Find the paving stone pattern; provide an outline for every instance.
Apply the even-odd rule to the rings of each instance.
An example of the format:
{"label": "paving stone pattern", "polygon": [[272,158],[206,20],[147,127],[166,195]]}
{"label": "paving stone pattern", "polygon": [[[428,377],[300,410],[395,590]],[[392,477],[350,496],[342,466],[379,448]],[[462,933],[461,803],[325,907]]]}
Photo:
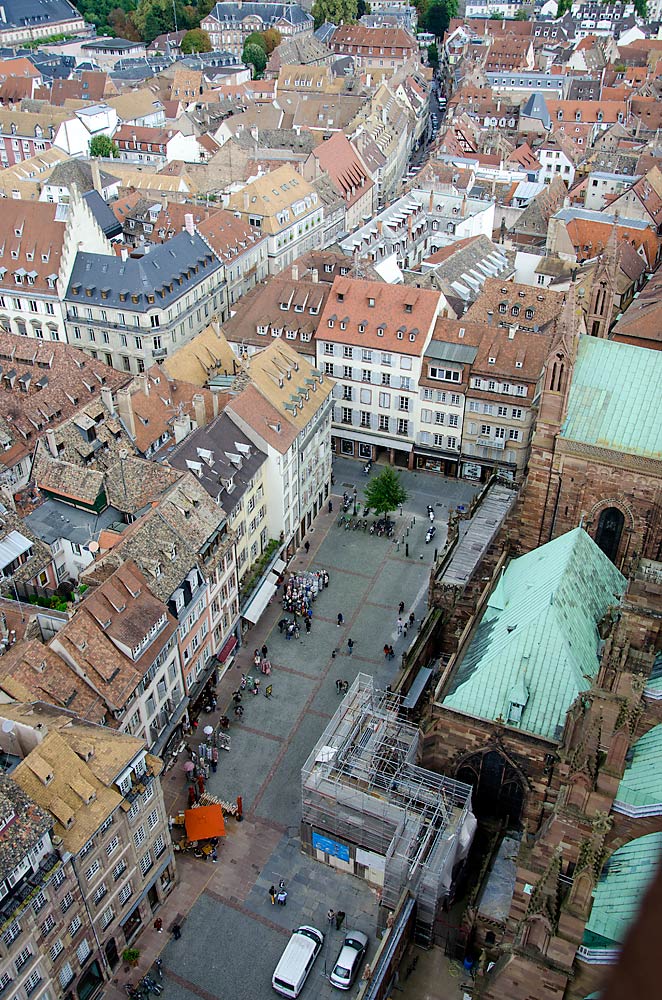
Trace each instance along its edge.
{"label": "paving stone pattern", "polygon": [[[411,496],[402,517],[396,512],[397,540],[416,518],[409,534],[409,558],[393,541],[337,527],[338,497],[334,497],[334,512],[320,514],[309,537],[310,552],[300,552],[288,566],[288,572],[324,568],[330,573],[330,586],[316,598],[311,633],[288,642],[276,628],[283,609],[275,600],[246,638],[235,665],[220,681],[217,715],[204,718],[213,723],[227,705],[244,672],[252,674],[252,651],[266,642],[272,664],[273,699],[244,695],[244,720],[231,726],[231,753],[221,752],[217,774],[209,776],[208,790],[227,800],[243,795],[244,822],[227,821],[227,836],[221,843],[217,865],[185,856],[178,861],[180,880],[160,913],[168,929],[177,915],[183,916],[182,937],[176,941],[147,927],[138,943],[142,953],[138,972],[121,969],[104,995],[115,1000],[124,996],[124,984],[146,973],[161,950],[164,975],[164,999],[272,1000],[271,974],[293,928],[304,922],[325,931],[326,943],[301,996],[305,999],[338,997],[326,979],[342,942],[343,931],[329,930],[325,915],[329,907],[347,913],[345,928],[359,928],[370,936],[369,958],[375,952],[376,895],[362,880],[336,872],[302,855],[298,835],[300,815],[300,768],[339,703],[334,684],[338,676],[351,682],[359,671],[372,674],[382,688],[396,677],[401,655],[413,637],[398,638],[396,629],[398,602],[404,599],[407,613],[414,608],[418,624],[423,613],[434,546],[425,545],[426,503],[434,503],[437,519],[436,548],[442,548],[448,504],[467,503],[475,490],[469,485],[426,475],[402,474]],[[166,804],[171,812],[184,806],[185,784],[183,771],[178,764],[163,779]],[[366,481],[355,463],[335,461],[336,492],[357,486],[360,496]],[[289,893],[287,907],[272,906],[267,889],[283,877]],[[382,650],[385,641],[394,644],[396,659],[387,663]],[[347,638],[355,640],[353,656],[347,656]],[[346,617],[344,627],[335,626],[338,611]]]}

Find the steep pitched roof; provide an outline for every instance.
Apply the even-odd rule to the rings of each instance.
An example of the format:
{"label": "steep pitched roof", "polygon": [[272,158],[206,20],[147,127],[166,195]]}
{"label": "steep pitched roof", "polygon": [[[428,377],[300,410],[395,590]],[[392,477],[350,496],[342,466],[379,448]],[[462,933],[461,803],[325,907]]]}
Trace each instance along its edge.
{"label": "steep pitched roof", "polygon": [[492,593],[477,630],[459,664],[442,704],[447,707],[473,716],[493,720],[501,717],[507,724],[552,740],[560,739],[568,709],[581,691],[586,690],[599,667],[597,623],[627,584],[623,576],[582,528],[577,528],[509,563]]}
{"label": "steep pitched roof", "polygon": [[662,461],[662,424],[659,418],[660,388],[662,384],[662,352],[581,335],[569,394],[567,414],[561,433],[561,438],[631,455]]}
{"label": "steep pitched roof", "polygon": [[615,804],[619,811],[625,812],[629,815],[651,815],[654,810],[659,813],[662,806],[662,771],[659,766],[662,759],[662,725],[657,725],[639,738],[632,748],[627,760],[626,767],[615,797]]}

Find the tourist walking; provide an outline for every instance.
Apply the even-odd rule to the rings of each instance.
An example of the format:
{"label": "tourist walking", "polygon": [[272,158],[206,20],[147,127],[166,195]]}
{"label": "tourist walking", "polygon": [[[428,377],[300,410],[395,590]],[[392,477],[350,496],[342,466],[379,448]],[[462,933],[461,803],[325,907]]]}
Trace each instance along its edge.
{"label": "tourist walking", "polygon": [[338,613],[337,618],[337,627],[341,627],[344,623],[344,617],[342,613]]}
{"label": "tourist walking", "polygon": [[272,905],[275,905],[276,899],[276,890],[274,885],[272,884],[269,889],[268,892],[271,902]]}
{"label": "tourist walking", "polygon": [[398,636],[402,636],[403,632],[403,622],[401,618],[399,617],[397,621],[396,627]]}
{"label": "tourist walking", "polygon": [[350,637],[347,642],[348,655],[351,656],[353,652],[354,644],[354,642]]}
{"label": "tourist walking", "polygon": [[404,601],[401,601],[398,608],[398,613],[400,617],[404,612],[405,605]]}

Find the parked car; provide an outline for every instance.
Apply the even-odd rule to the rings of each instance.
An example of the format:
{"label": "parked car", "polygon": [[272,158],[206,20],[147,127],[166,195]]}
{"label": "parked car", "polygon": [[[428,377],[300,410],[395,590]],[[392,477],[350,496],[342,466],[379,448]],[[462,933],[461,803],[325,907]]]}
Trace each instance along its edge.
{"label": "parked car", "polygon": [[332,985],[340,989],[346,990],[350,989],[359,970],[360,964],[366,953],[368,944],[368,936],[362,932],[353,929],[346,934],[339,954],[330,976],[330,981]]}
{"label": "parked car", "polygon": [[280,994],[293,1000],[299,996],[314,962],[322,947],[324,940],[324,934],[315,927],[304,925],[294,930],[272,976],[272,987]]}

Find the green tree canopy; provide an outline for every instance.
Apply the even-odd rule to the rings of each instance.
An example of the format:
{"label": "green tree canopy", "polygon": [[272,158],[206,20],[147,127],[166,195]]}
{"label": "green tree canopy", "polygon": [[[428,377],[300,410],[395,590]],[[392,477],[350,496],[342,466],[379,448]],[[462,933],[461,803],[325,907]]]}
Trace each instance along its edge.
{"label": "green tree canopy", "polygon": [[428,64],[435,69],[439,67],[439,55],[438,48],[435,42],[427,46],[427,54]]}
{"label": "green tree canopy", "polygon": [[259,45],[247,41],[244,46],[242,57],[243,64],[252,66],[253,74],[253,78],[259,78],[264,71],[267,61],[266,50]]}
{"label": "green tree canopy", "polygon": [[[137,0],[75,0],[75,5],[86,21],[96,26],[98,34],[114,34],[114,29],[111,14],[118,10],[127,14],[136,8]],[[132,37],[126,34],[121,37]]]}
{"label": "green tree canopy", "polygon": [[406,502],[408,498],[407,490],[402,486],[399,473],[395,472],[392,468],[386,467],[381,473],[369,482],[364,491],[366,505],[380,514],[387,514]]}
{"label": "green tree canopy", "polygon": [[137,8],[132,16],[135,25],[142,39],[148,44],[158,35],[174,30],[176,13],[178,29],[189,29],[197,27],[199,22],[198,9],[194,7],[187,7],[179,0],[175,0],[174,9],[172,0],[139,0]]}
{"label": "green tree canopy", "polygon": [[187,54],[212,51],[211,41],[208,33],[200,28],[188,30],[181,41],[181,49],[182,53]]}
{"label": "green tree canopy", "polygon": [[566,12],[570,11],[572,6],[572,0],[558,0],[557,12],[557,16],[559,17],[563,16]]}
{"label": "green tree canopy", "polygon": [[352,23],[356,22],[358,15],[358,0],[315,0],[312,6],[311,12],[314,18],[316,28],[325,22],[330,22],[336,25],[343,23]]}
{"label": "green tree canopy", "polygon": [[90,156],[94,157],[115,158],[119,158],[119,149],[109,136],[103,135],[99,135],[91,138],[89,148]]}
{"label": "green tree canopy", "polygon": [[267,43],[262,32],[252,32],[245,40],[244,45],[252,45],[252,44],[260,46],[266,53],[267,50]]}
{"label": "green tree canopy", "polygon": [[502,12],[497,11],[491,14],[489,19],[492,20],[497,20],[501,21],[504,20],[504,16]]}
{"label": "green tree canopy", "polygon": [[423,27],[437,37],[443,37],[448,28],[451,18],[457,15],[457,0],[435,0],[426,8],[423,20]]}
{"label": "green tree canopy", "polygon": [[270,28],[261,33],[266,45],[266,49],[267,55],[270,55],[281,42],[282,38],[281,32],[274,28]]}

